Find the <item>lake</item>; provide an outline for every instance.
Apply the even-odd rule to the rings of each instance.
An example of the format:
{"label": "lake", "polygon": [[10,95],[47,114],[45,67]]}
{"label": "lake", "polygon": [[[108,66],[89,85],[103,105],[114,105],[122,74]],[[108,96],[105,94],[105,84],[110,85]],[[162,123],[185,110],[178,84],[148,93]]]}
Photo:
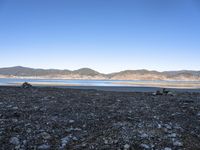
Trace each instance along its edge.
{"label": "lake", "polygon": [[28,82],[34,85],[39,86],[103,86],[107,87],[111,86],[118,87],[125,87],[123,86],[130,87],[163,87],[182,88],[200,88],[200,81],[158,81],[138,80],[133,80],[129,81],[125,80],[73,80],[47,79],[22,79],[0,78],[0,85],[20,85],[24,82]]}
{"label": "lake", "polygon": [[[124,85],[119,83],[126,82],[128,83],[128,81],[120,81],[102,80],[73,80],[55,79],[17,79],[3,78],[1,79],[0,80],[0,85],[16,85],[20,84],[24,82],[28,82],[32,84],[43,85],[58,85],[67,86],[71,85],[78,86],[125,86],[125,83]],[[130,84],[129,86],[131,86]]]}

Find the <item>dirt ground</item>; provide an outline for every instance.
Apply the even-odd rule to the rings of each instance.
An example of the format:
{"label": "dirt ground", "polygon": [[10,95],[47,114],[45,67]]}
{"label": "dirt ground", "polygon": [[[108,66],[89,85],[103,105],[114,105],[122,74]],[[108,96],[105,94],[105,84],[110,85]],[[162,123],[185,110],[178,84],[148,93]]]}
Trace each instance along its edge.
{"label": "dirt ground", "polygon": [[38,149],[45,150],[51,149],[55,150],[60,149],[75,150],[90,149],[137,150],[143,149],[162,150],[196,150],[200,149],[200,93],[191,93],[187,92],[177,93],[173,96],[169,95],[165,95],[155,96],[149,92],[144,93],[140,92],[116,92],[92,90],[67,89],[57,88],[36,88],[24,89],[20,87],[0,87],[0,149],[5,150],[19,149],[20,150]]}

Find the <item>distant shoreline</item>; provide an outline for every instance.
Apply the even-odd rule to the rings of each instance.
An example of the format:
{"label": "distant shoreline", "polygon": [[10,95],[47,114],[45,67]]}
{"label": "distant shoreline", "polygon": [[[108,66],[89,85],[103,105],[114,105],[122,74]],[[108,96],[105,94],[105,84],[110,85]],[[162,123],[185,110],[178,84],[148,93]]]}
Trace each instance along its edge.
{"label": "distant shoreline", "polygon": [[0,75],[0,79],[20,79],[24,80],[22,79],[27,80],[81,80],[96,81],[146,81],[150,82],[148,81],[155,82],[200,82],[200,80],[182,80],[166,79],[162,79],[164,80],[156,79],[158,80],[154,79],[109,79],[105,78],[105,79],[86,78],[64,78],[48,77],[1,77]]}

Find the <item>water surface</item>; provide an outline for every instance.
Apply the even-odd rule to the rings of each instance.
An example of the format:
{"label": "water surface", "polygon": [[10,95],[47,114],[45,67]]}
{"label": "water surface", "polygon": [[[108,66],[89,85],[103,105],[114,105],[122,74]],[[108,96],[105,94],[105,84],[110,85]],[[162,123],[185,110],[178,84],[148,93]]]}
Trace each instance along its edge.
{"label": "water surface", "polygon": [[181,88],[200,88],[200,81],[159,81],[139,80],[95,80],[77,80],[51,79],[22,79],[4,78],[0,78],[0,85],[20,85],[24,82],[28,82],[34,85],[43,86],[101,86],[106,87],[104,86],[121,87],[125,87],[123,86],[130,87],[162,87]]}

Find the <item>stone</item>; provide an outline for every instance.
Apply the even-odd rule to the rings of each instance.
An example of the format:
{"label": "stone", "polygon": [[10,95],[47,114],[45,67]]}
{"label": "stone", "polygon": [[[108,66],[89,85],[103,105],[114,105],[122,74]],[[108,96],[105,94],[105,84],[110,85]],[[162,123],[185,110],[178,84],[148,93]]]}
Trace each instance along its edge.
{"label": "stone", "polygon": [[19,139],[16,137],[12,137],[9,142],[14,145],[19,145],[20,143]]}
{"label": "stone", "polygon": [[43,139],[47,140],[51,138],[51,135],[50,134],[46,132],[43,132],[39,135],[41,135]]}
{"label": "stone", "polygon": [[144,133],[143,132],[140,136],[142,139],[150,137],[147,135],[149,134]]}
{"label": "stone", "polygon": [[150,146],[146,144],[141,144],[140,146],[145,149],[150,149]]}
{"label": "stone", "polygon": [[69,120],[69,123],[74,123],[76,121],[72,120]]}
{"label": "stone", "polygon": [[78,141],[78,138],[74,136],[72,138],[73,141]]}
{"label": "stone", "polygon": [[7,108],[11,108],[12,106],[13,105],[8,105]]}
{"label": "stone", "polygon": [[129,144],[125,144],[124,146],[124,150],[126,150],[130,149],[130,145]]}
{"label": "stone", "polygon": [[30,129],[29,127],[26,131],[27,133],[31,133],[32,131],[31,127]]}
{"label": "stone", "polygon": [[23,145],[26,145],[27,144],[27,140],[23,140],[22,144],[23,142]]}
{"label": "stone", "polygon": [[11,108],[14,110],[18,110],[18,107],[17,106],[15,107]]}
{"label": "stone", "polygon": [[104,140],[104,144],[108,144],[108,140]]}
{"label": "stone", "polygon": [[12,119],[12,122],[16,123],[17,121],[18,123],[18,119],[14,119],[16,118]]}
{"label": "stone", "polygon": [[69,127],[71,128],[66,129],[67,132],[78,131],[82,131],[82,129],[80,128],[75,128]]}
{"label": "stone", "polygon": [[67,136],[61,139],[61,148],[63,148],[69,143],[72,136],[70,135],[68,136]]}
{"label": "stone", "polygon": [[171,148],[167,147],[165,148],[163,149],[165,150],[173,150]]}
{"label": "stone", "polygon": [[169,134],[168,137],[172,138],[176,138],[177,134],[176,136],[176,133],[171,133],[173,134]]}
{"label": "stone", "polygon": [[169,91],[168,90],[164,88],[164,90],[163,88],[160,92],[159,90],[152,94],[155,96],[160,95],[166,95],[175,96],[175,94],[173,92]]}
{"label": "stone", "polygon": [[169,124],[165,124],[166,129],[171,130],[172,128]]}
{"label": "stone", "polygon": [[85,143],[84,143],[80,146],[85,147],[88,145]]}
{"label": "stone", "polygon": [[162,126],[163,125],[159,124],[157,125],[160,130],[162,127]]}
{"label": "stone", "polygon": [[178,147],[182,147],[183,145],[180,141],[176,141],[172,143],[174,144],[173,145]]}
{"label": "stone", "polygon": [[46,144],[43,144],[37,147],[39,148],[37,149],[41,150],[45,150],[50,149],[50,146]]}
{"label": "stone", "polygon": [[33,86],[27,82],[25,82],[22,84],[22,88],[26,88],[24,89],[30,88]]}

